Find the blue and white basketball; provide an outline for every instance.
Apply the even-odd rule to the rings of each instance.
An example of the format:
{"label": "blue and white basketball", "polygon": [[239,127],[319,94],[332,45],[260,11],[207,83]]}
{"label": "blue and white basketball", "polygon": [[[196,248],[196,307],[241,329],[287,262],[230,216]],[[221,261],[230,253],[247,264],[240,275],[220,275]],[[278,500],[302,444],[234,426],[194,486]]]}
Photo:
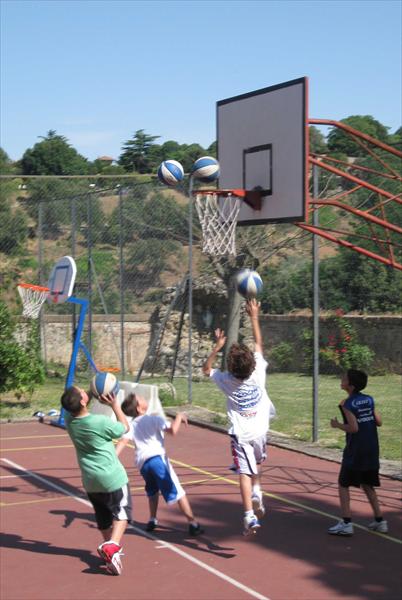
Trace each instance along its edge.
{"label": "blue and white basketball", "polygon": [[164,184],[170,186],[174,186],[182,180],[184,176],[184,170],[182,166],[178,161],[174,160],[166,160],[161,163],[159,167],[157,172],[159,180]]}
{"label": "blue and white basketball", "polygon": [[236,283],[238,292],[245,298],[252,298],[258,295],[259,292],[261,292],[263,285],[262,279],[257,272],[249,269],[242,269],[237,273],[236,278]]}
{"label": "blue and white basketball", "polygon": [[206,156],[198,159],[194,162],[191,172],[192,176],[196,179],[203,182],[208,183],[215,181],[219,177],[220,173],[220,169],[218,161],[212,157]]}
{"label": "blue and white basketball", "polygon": [[115,395],[119,392],[119,383],[116,377],[112,373],[106,372],[98,372],[92,379],[90,387],[92,394],[97,398],[102,395],[114,394]]}

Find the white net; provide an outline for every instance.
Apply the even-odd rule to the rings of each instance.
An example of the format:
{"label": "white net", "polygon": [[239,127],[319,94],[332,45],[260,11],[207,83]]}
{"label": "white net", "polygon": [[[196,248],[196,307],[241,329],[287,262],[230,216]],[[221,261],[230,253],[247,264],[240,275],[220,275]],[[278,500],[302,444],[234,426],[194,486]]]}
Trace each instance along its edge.
{"label": "white net", "polygon": [[241,199],[235,194],[227,191],[223,192],[218,190],[214,191],[209,190],[208,192],[198,190],[195,194],[195,203],[202,230],[203,242],[203,252],[212,255],[236,255],[235,236],[237,220],[241,204]]}
{"label": "white net", "polygon": [[27,284],[18,284],[18,291],[20,295],[23,306],[23,316],[35,319],[38,317],[42,306],[48,295],[49,289],[45,287],[38,286]]}

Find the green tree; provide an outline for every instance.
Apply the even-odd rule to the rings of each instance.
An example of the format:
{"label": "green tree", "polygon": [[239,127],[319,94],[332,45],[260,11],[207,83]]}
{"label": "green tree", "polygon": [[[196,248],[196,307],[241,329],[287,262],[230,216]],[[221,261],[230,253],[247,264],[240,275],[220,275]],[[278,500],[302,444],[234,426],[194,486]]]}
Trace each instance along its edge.
{"label": "green tree", "polygon": [[309,126],[309,148],[310,152],[318,154],[325,154],[328,150],[326,142],[325,137],[316,126]]}
{"label": "green tree", "polygon": [[35,326],[35,322],[31,322],[25,347],[15,340],[15,322],[10,313],[5,303],[0,300],[0,393],[12,390],[18,392],[31,394],[34,390],[36,385],[44,381],[44,369],[39,357],[39,338],[37,330]]}
{"label": "green tree", "polygon": [[138,129],[135,133],[132,139],[127,140],[123,146],[123,151],[119,158],[119,164],[122,165],[127,172],[135,172],[143,174],[149,173],[151,169],[150,156],[151,149],[155,145],[153,141],[157,139],[161,136],[154,136],[146,134],[144,129]]}
{"label": "green tree", "polygon": [[64,136],[56,134],[55,130],[49,130],[46,137],[42,137],[42,141],[35,144],[33,148],[26,150],[20,162],[23,175],[83,175],[89,173],[90,167],[88,160],[81,155],[72,147]]}
{"label": "green tree", "polygon": [[[16,178],[0,180],[0,251],[6,254],[15,254],[23,247],[27,238],[28,230],[28,226],[26,213],[20,209],[15,207],[13,200],[18,194],[18,189],[21,184],[21,180]],[[13,175],[16,169],[14,165],[4,150],[0,147],[0,173],[3,175]]]}
{"label": "green tree", "polygon": [[[328,148],[330,152],[339,152],[345,154],[350,157],[362,156],[366,156],[367,152],[357,143],[353,137],[338,128],[334,127],[328,136],[327,141]],[[371,116],[354,115],[341,120],[340,122],[383,142],[388,142],[388,127],[385,126]]]}

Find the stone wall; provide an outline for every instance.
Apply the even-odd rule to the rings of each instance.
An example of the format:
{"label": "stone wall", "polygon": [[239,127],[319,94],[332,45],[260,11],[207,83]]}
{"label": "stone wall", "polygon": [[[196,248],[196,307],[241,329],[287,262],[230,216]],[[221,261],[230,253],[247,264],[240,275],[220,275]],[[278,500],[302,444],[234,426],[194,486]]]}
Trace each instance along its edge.
{"label": "stone wall", "polygon": [[[375,354],[375,367],[402,374],[402,316],[348,316],[357,334],[358,343],[367,345]],[[159,320],[148,315],[125,315],[124,338],[125,364],[127,372],[136,375],[143,362],[152,338],[155,334]],[[92,316],[92,355],[97,365],[107,368],[119,366],[120,341],[120,321],[118,315],[104,316]],[[68,366],[72,347],[72,319],[68,316],[45,315],[42,344],[45,360]],[[297,342],[303,329],[312,328],[312,317],[288,315],[263,315],[260,320],[265,345],[268,357],[272,348],[282,342]],[[152,356],[145,368],[149,372],[154,365],[155,372],[170,372],[175,352],[176,334],[180,316],[179,312],[173,311],[168,321],[164,336],[158,361],[152,366]],[[201,366],[212,346],[212,332],[215,325],[206,329],[199,320],[195,319],[192,338],[193,354],[193,370],[196,375],[200,373]],[[176,374],[186,374],[188,365],[188,319],[186,314],[183,325],[180,347],[178,349]],[[321,333],[326,335],[327,319],[323,316],[320,320]],[[247,325],[242,331],[247,342],[250,334]],[[82,339],[86,345],[86,331]],[[302,357],[303,348],[300,348],[300,361]],[[294,369],[298,370],[298,365],[294,364]]]}

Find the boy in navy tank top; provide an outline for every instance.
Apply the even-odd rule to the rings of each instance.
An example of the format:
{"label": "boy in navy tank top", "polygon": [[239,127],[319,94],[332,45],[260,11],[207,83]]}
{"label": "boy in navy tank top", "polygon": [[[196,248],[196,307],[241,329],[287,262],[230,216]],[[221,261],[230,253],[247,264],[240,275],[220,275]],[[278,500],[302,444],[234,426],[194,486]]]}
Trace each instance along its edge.
{"label": "boy in navy tank top", "polygon": [[343,518],[335,525],[328,529],[328,533],[334,535],[349,536],[353,535],[353,525],[351,519],[349,486],[362,487],[372,508],[375,520],[368,525],[369,529],[382,533],[388,533],[388,523],[383,519],[377,495],[374,488],[380,486],[379,475],[379,447],[377,429],[382,423],[380,415],[376,412],[373,398],[368,395],[361,393],[367,384],[368,377],[363,371],[349,369],[342,379],[340,387],[348,393],[348,397],[339,404],[343,422],[339,422],[336,417],[330,420],[331,427],[340,429],[346,433],[346,440],[338,482],[339,499]]}

